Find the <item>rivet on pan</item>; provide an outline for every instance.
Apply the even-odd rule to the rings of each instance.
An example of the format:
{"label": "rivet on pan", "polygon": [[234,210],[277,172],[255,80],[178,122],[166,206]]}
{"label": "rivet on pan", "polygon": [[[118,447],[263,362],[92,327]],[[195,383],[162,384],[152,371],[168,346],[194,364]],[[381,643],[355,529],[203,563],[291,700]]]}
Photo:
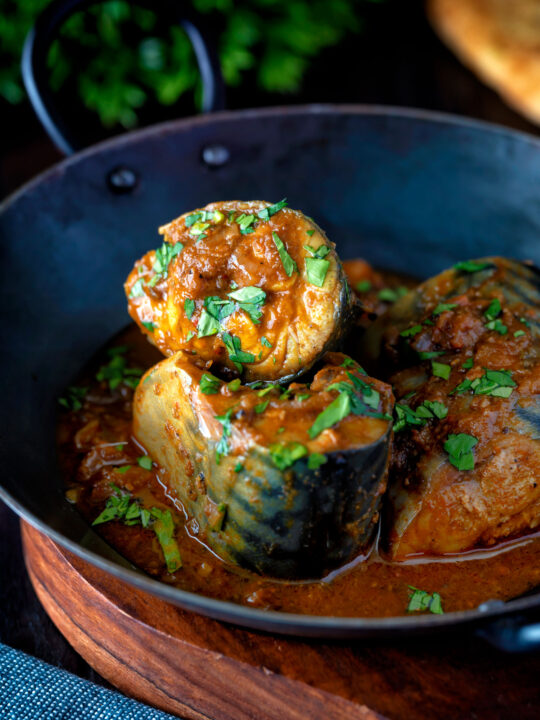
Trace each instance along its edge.
{"label": "rivet on pan", "polygon": [[210,145],[202,149],[202,160],[210,167],[219,167],[227,163],[230,158],[230,151],[224,146],[215,144],[217,145]]}
{"label": "rivet on pan", "polygon": [[490,612],[488,611],[499,609],[505,605],[504,601],[497,599],[491,599],[480,604],[476,609],[480,612]]}
{"label": "rivet on pan", "polygon": [[117,166],[110,171],[107,176],[107,183],[110,190],[116,194],[125,194],[133,191],[136,187],[138,183],[138,177],[136,173],[128,167],[122,166]]}

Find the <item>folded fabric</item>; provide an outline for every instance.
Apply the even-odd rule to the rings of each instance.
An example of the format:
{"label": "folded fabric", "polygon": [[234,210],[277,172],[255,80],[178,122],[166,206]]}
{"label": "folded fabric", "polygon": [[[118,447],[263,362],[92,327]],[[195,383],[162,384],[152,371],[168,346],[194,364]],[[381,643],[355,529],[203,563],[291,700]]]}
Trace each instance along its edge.
{"label": "folded fabric", "polygon": [[118,693],[96,685],[21,652],[0,644],[0,719],[5,720],[176,720],[167,713],[149,707]]}

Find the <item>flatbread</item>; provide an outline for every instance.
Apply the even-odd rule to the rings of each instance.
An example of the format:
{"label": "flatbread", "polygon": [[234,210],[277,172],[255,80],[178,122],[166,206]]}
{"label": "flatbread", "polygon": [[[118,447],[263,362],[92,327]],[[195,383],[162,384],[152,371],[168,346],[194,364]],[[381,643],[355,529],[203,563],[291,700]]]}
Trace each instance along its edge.
{"label": "flatbread", "polygon": [[484,82],[498,91],[507,103],[536,123],[540,125],[540,0],[427,0],[428,14],[433,25],[440,36],[464,63],[479,75]]}

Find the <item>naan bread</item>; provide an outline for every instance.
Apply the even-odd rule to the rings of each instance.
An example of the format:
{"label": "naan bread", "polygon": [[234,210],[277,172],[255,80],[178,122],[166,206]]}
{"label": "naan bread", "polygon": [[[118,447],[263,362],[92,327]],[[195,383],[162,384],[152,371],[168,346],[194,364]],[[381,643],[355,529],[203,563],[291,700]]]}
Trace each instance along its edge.
{"label": "naan bread", "polygon": [[465,64],[478,74],[485,82],[497,90],[510,105],[536,123],[540,125],[540,0],[428,0],[428,13],[432,23],[441,37]]}

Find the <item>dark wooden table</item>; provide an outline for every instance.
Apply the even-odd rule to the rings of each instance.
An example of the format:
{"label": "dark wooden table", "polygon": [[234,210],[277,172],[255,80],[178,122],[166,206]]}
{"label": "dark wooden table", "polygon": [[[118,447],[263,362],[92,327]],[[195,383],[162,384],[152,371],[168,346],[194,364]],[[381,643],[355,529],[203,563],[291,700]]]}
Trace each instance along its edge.
{"label": "dark wooden table", "polygon": [[[374,103],[422,107],[476,117],[538,134],[538,129],[513,112],[490,90],[477,81],[440,43],[425,21],[420,1],[389,0],[385,9],[376,13],[368,26],[368,32],[361,38],[355,38],[328,52],[312,66],[301,94],[293,98],[292,102],[349,102]],[[41,607],[32,589],[25,570],[21,549],[18,518],[0,502],[0,641],[95,682],[107,685],[72,649],[53,625]],[[0,140],[0,195],[6,195],[27,180],[59,159],[59,155],[45,136],[28,108],[7,110],[3,114],[4,131]],[[506,660],[475,637],[459,636],[453,644],[446,639],[441,646],[441,652],[450,652],[457,663],[461,653],[475,657],[486,674]],[[237,92],[230,95],[228,105],[233,108],[257,104],[283,104],[283,98],[252,96],[253,102],[246,102],[246,95]],[[527,709],[526,717],[540,717],[540,705]],[[493,714],[494,720],[518,715]],[[510,686],[499,690],[501,694],[513,692]],[[475,718],[475,708],[471,707],[468,717]],[[509,665],[514,665],[514,659],[508,658]],[[538,656],[534,660],[538,667]]]}

